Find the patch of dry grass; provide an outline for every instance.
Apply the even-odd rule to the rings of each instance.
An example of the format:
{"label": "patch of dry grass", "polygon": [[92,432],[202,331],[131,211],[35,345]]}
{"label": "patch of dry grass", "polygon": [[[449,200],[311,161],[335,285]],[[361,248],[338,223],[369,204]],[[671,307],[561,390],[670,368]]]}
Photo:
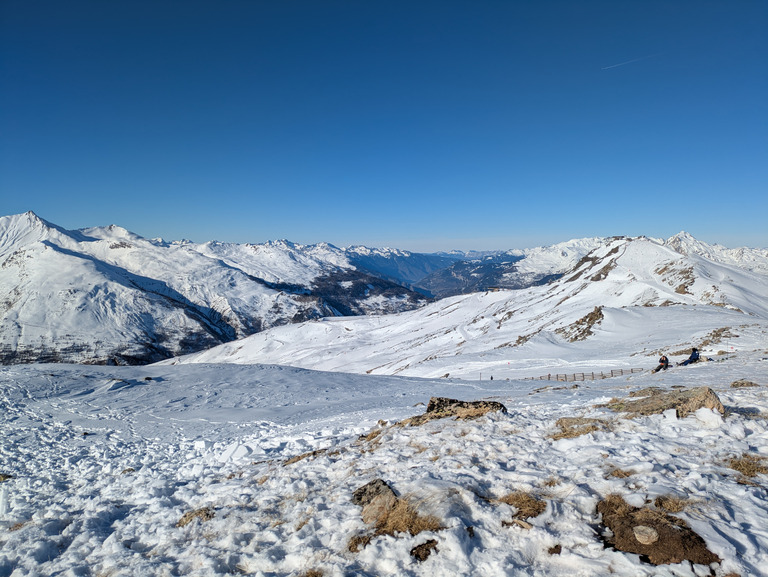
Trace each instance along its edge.
{"label": "patch of dry grass", "polygon": [[411,441],[407,444],[415,450],[415,454],[420,454],[426,451],[429,448],[426,446],[421,444],[414,441]]}
{"label": "patch of dry grass", "polygon": [[518,491],[512,492],[496,500],[503,503],[513,506],[518,510],[513,517],[516,519],[522,520],[533,517],[537,517],[545,511],[546,507],[546,503],[530,494],[525,492]]}
{"label": "patch of dry grass", "polygon": [[312,458],[318,456],[322,454],[327,453],[327,449],[318,449],[299,455],[290,458],[286,460],[282,465],[287,466],[308,458]]}
{"label": "patch of dry grass", "polygon": [[657,508],[668,513],[679,513],[687,509],[694,501],[690,499],[679,497],[672,495],[664,495],[656,498],[654,504]]}
{"label": "patch of dry grass", "polygon": [[745,453],[738,457],[734,457],[728,460],[727,463],[728,467],[737,471],[747,477],[753,477],[759,474],[768,474],[768,468],[763,463],[765,462],[766,458]]}
{"label": "patch of dry grass", "polygon": [[623,516],[627,515],[636,509],[626,502],[624,498],[618,494],[609,494],[604,500],[605,503],[609,505],[611,509],[615,511],[618,516]]}
{"label": "patch of dry grass", "polygon": [[322,577],[326,574],[321,570],[317,569],[310,569],[305,572],[300,574],[299,577]]}
{"label": "patch of dry grass", "polygon": [[438,411],[429,412],[402,420],[397,423],[397,426],[403,427],[408,426],[418,426],[434,420],[444,419],[450,417],[455,417],[455,420],[470,420],[479,418],[490,412],[496,410],[483,407],[472,407],[470,408],[455,408],[448,412]]}
{"label": "patch of dry grass", "polygon": [[579,417],[564,417],[557,420],[556,424],[561,430],[548,436],[555,441],[566,438],[573,438],[604,429],[607,423],[603,420],[599,419]]}
{"label": "patch of dry grass", "polygon": [[349,552],[355,553],[366,547],[370,543],[374,535],[364,534],[353,536],[350,540],[347,547]]}
{"label": "patch of dry grass", "polygon": [[393,535],[400,532],[406,532],[414,536],[424,531],[437,531],[443,528],[439,519],[433,515],[420,515],[413,504],[406,499],[398,499],[395,507],[377,521],[376,530],[376,535]]}
{"label": "patch of dry grass", "polygon": [[413,536],[425,531],[438,531],[444,528],[439,518],[433,515],[425,515],[419,514],[414,504],[406,498],[398,498],[394,506],[379,517],[376,521],[374,530],[372,534],[359,534],[352,537],[348,544],[348,550],[354,553],[365,547],[376,537],[384,535],[394,536],[398,533],[407,533]]}
{"label": "patch of dry grass", "polygon": [[184,527],[196,519],[200,519],[201,522],[207,521],[213,518],[215,514],[214,509],[207,506],[196,510],[185,513],[176,524],[176,527]]}
{"label": "patch of dry grass", "polygon": [[619,469],[621,468],[614,468],[609,472],[607,476],[618,478],[626,478],[632,476],[635,472]]}
{"label": "patch of dry grass", "polygon": [[359,441],[364,442],[372,442],[380,436],[383,431],[381,428],[377,428],[370,431],[368,434],[362,435],[358,438]]}

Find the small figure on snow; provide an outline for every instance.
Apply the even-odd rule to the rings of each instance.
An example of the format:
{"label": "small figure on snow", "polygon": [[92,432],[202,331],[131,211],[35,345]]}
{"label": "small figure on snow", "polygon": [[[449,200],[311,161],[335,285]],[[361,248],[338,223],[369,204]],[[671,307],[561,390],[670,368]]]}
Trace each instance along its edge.
{"label": "small figure on snow", "polygon": [[659,364],[656,368],[651,371],[655,373],[661,370],[667,370],[667,369],[669,365],[669,361],[666,355],[662,354],[660,358],[659,359]]}
{"label": "small figure on snow", "polygon": [[696,348],[692,348],[692,351],[690,357],[678,365],[682,366],[686,366],[689,364],[694,363],[700,360],[700,356],[698,351]]}

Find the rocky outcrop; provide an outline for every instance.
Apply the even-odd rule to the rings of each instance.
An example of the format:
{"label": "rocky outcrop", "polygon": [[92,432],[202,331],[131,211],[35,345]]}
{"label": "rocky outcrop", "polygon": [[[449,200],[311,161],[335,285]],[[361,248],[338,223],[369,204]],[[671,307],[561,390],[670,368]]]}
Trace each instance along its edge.
{"label": "rocky outcrop", "polygon": [[701,408],[708,408],[718,412],[722,415],[726,414],[725,409],[716,393],[710,387],[700,387],[698,388],[667,392],[658,392],[649,396],[633,400],[618,400],[602,405],[615,411],[628,413],[632,416],[641,415],[661,414],[670,409],[675,409],[678,418],[683,418]]}
{"label": "rocky outcrop", "polygon": [[499,411],[503,413],[507,412],[506,407],[501,403],[494,401],[463,401],[449,398],[439,397],[431,397],[425,414],[406,419],[400,423],[403,426],[417,426],[433,420],[451,417],[454,417],[459,420],[465,420],[478,418],[490,412],[494,412]]}

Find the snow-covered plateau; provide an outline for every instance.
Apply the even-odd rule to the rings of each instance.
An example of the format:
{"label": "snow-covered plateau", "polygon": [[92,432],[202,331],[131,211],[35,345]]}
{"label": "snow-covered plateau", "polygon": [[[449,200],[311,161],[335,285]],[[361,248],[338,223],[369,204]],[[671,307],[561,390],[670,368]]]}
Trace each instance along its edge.
{"label": "snow-covered plateau", "polygon": [[[497,575],[768,576],[768,356],[765,324],[735,331],[723,346],[729,353],[716,355],[711,346],[701,350],[716,359],[657,373],[631,373],[602,380],[563,382],[507,378],[439,379],[326,372],[272,365],[190,364],[113,367],[46,364],[0,368],[0,576],[256,575],[261,576]],[[649,565],[640,555],[611,549],[597,504],[613,494],[635,507],[677,503],[673,515],[695,531],[720,562]],[[413,535],[407,531],[378,535],[353,501],[355,490],[380,478],[419,514],[437,524]],[[710,386],[725,406],[724,415],[704,407],[680,419],[673,411],[631,418],[601,405],[653,387],[666,391]],[[492,412],[473,420],[440,419],[413,426],[399,426],[406,418],[424,413],[427,401],[433,396],[502,402],[509,412]],[[600,358],[585,358],[584,342],[556,346],[562,374],[621,360],[627,345],[604,341]],[[544,506],[539,514],[523,518],[508,495],[525,494]],[[563,418],[582,417],[600,425],[570,437],[557,424]],[[432,553],[421,562],[411,552],[426,545]],[[745,459],[756,468],[740,473],[733,464]],[[649,369],[657,359],[645,356],[634,363]],[[367,545],[352,545],[363,536],[371,539]]]}

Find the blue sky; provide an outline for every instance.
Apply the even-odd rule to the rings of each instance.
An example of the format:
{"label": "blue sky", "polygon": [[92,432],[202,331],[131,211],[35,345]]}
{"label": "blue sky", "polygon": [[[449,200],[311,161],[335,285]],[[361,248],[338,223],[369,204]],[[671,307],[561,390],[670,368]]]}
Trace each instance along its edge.
{"label": "blue sky", "polygon": [[587,236],[626,235],[670,236],[684,229],[702,240],[733,246],[768,246],[768,3],[763,0],[521,1],[91,0],[2,0],[0,10],[0,214],[31,211],[68,229],[116,223],[146,237],[257,243],[284,237],[295,242],[390,246],[419,251],[522,248]]}

